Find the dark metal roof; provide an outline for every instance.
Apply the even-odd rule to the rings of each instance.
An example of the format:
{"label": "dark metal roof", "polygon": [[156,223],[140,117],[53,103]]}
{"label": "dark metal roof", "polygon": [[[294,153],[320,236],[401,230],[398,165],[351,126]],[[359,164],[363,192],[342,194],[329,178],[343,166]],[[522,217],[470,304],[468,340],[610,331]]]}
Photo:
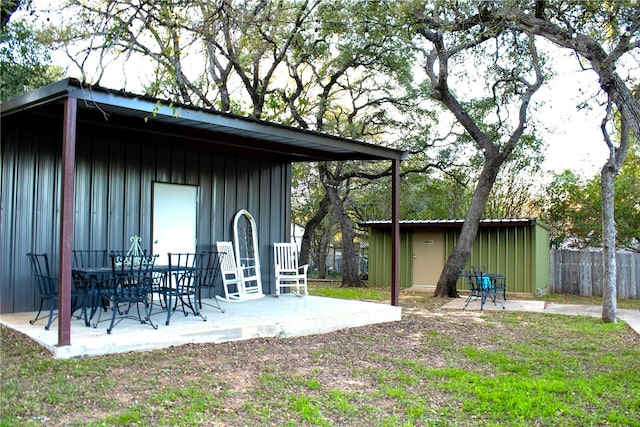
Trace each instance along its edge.
{"label": "dark metal roof", "polygon": [[[464,223],[463,219],[443,219],[438,220],[400,220],[400,227],[405,229],[412,228],[461,228]],[[484,219],[479,222],[479,227],[499,227],[522,226],[531,226],[538,224],[548,229],[547,225],[534,218],[516,218],[514,219]],[[363,221],[359,223],[362,226],[374,228],[389,228],[392,222],[388,220],[375,221]]]}
{"label": "dark metal roof", "polygon": [[123,92],[85,84],[73,79],[65,79],[29,93],[14,98],[0,104],[0,115],[3,117],[57,103],[69,97],[78,98],[78,109],[98,110],[103,121],[111,117],[123,117],[134,122],[137,130],[144,131],[147,124],[161,124],[166,129],[183,129],[178,133],[188,138],[191,132],[201,141],[206,141],[209,135],[218,135],[210,139],[221,145],[220,135],[227,135],[234,138],[224,142],[228,150],[237,145],[238,150],[248,150],[282,156],[291,161],[338,160],[401,160],[406,158],[407,152],[313,131],[300,129],[278,124],[200,108],[176,104],[150,97]]}

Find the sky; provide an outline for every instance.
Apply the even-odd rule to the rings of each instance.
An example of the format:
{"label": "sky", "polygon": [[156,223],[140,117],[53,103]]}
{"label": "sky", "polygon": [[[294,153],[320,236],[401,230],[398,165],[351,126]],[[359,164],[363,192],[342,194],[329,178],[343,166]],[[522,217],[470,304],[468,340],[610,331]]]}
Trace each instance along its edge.
{"label": "sky", "polygon": [[598,174],[608,157],[608,150],[603,138],[600,127],[604,112],[604,107],[588,110],[578,110],[577,105],[598,92],[599,86],[596,73],[590,70],[576,70],[576,60],[566,51],[556,59],[563,63],[564,72],[560,73],[542,87],[536,94],[536,98],[546,100],[541,112],[541,121],[549,127],[549,131],[544,133],[544,139],[548,146],[543,167],[554,172],[560,172],[566,169],[570,169],[589,177]]}

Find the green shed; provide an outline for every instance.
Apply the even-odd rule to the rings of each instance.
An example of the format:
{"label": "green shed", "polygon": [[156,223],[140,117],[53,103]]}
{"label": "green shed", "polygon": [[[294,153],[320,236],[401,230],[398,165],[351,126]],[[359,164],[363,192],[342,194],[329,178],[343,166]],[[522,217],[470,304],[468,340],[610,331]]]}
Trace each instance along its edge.
{"label": "green shed", "polygon": [[[547,291],[550,284],[550,250],[549,227],[536,219],[519,219],[481,220],[470,258],[465,269],[470,269],[471,265],[484,265],[488,272],[503,274],[507,278],[507,292],[533,294]],[[464,220],[423,220],[421,221],[400,221],[400,286],[405,288],[413,286],[435,286],[448,257],[455,247]],[[375,286],[391,285],[391,221],[366,221],[359,224],[368,230],[368,283]],[[461,279],[458,283],[458,289],[466,289],[467,285]]]}

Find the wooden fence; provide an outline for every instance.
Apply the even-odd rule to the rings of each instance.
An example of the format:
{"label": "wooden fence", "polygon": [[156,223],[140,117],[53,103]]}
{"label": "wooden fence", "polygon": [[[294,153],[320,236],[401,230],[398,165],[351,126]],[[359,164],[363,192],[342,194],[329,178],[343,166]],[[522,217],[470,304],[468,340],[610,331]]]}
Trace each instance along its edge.
{"label": "wooden fence", "polygon": [[[603,256],[601,251],[551,250],[550,282],[550,292],[560,294],[571,294],[585,296],[603,296]],[[640,253],[617,253],[616,257],[617,289],[617,297],[621,299],[640,299]]]}

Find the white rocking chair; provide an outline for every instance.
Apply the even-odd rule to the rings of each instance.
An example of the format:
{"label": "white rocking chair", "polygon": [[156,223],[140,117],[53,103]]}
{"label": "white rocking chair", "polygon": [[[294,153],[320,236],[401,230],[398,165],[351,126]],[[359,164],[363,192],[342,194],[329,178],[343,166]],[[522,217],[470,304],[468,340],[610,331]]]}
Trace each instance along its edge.
{"label": "white rocking chair", "polygon": [[276,290],[276,297],[279,297],[281,290],[285,288],[291,290],[292,293],[298,296],[303,296],[308,294],[307,287],[307,276],[308,264],[298,266],[298,252],[296,243],[274,243],[274,256],[275,268]]}
{"label": "white rocking chair", "polygon": [[237,266],[234,253],[232,242],[216,242],[216,248],[219,253],[220,267],[220,273],[222,277],[224,293],[224,300],[230,302],[237,302],[260,298],[265,295],[254,289],[247,290],[245,287],[242,267]]}

